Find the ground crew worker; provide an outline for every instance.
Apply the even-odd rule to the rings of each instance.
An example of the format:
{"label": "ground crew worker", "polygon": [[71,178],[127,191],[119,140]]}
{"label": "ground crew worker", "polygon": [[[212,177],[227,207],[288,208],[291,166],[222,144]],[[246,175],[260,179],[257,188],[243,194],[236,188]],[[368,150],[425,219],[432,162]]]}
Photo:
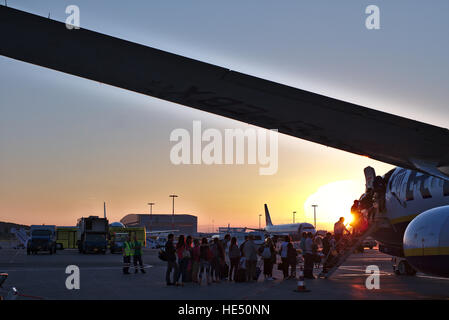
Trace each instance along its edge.
{"label": "ground crew worker", "polygon": [[138,273],[138,269],[137,265],[139,264],[140,265],[140,269],[142,273],[146,273],[143,266],[142,255],[142,242],[137,240],[137,235],[135,234],[133,238],[134,238],[132,243],[133,257],[133,262],[135,270],[135,273]]}
{"label": "ground crew worker", "polygon": [[129,234],[128,236],[127,234],[126,239],[123,245],[123,274],[131,274],[129,273],[129,269],[131,262],[131,257],[133,254],[132,245],[129,238]]}

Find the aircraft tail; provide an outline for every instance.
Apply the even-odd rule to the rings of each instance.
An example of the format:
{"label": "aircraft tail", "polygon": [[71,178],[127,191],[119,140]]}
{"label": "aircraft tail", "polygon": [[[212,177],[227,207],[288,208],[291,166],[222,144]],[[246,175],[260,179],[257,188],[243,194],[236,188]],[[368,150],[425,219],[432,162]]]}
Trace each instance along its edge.
{"label": "aircraft tail", "polygon": [[265,211],[266,225],[267,226],[271,226],[273,225],[271,219],[267,205],[268,204],[264,204]]}

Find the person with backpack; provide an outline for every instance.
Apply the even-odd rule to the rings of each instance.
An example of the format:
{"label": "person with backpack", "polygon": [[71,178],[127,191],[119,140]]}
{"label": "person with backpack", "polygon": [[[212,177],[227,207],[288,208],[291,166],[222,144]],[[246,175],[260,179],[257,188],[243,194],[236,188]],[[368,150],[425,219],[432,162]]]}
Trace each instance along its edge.
{"label": "person with backpack", "polygon": [[224,263],[224,251],[218,238],[214,238],[213,243],[211,247],[211,250],[213,254],[213,257],[211,265],[211,272],[212,282],[216,282],[219,283],[221,279],[222,270],[222,266]]}
{"label": "person with backpack", "polygon": [[301,235],[301,237],[299,245],[299,250],[300,248],[303,255],[305,254],[305,242],[307,238],[307,232],[303,232]]}
{"label": "person with backpack", "polygon": [[305,242],[305,246],[304,265],[304,277],[308,279],[315,279],[313,273],[314,264],[313,247],[314,242],[313,241],[313,234],[310,232],[307,233],[307,238]]}
{"label": "person with backpack", "polygon": [[[178,286],[184,286],[184,283],[186,279],[187,270],[188,262],[190,258],[190,253],[187,249],[185,241],[184,235],[180,235],[178,239],[178,241],[176,245],[176,253],[178,260],[179,269],[176,278],[175,285]],[[181,283],[178,282],[181,277]]]}
{"label": "person with backpack", "polygon": [[323,239],[321,237],[316,234],[315,235],[313,241],[312,252],[313,254],[314,268],[318,269],[320,267],[322,258],[322,254],[319,250],[320,244],[322,247],[323,243]]}
{"label": "person with backpack", "polygon": [[274,280],[272,277],[273,264],[275,263],[276,259],[276,251],[274,247],[274,245],[271,239],[272,238],[267,238],[265,243],[261,247],[260,252],[261,250],[261,254],[264,264],[264,271],[263,269],[265,280]]}
{"label": "person with backpack", "polygon": [[336,256],[331,253],[336,251],[335,248],[336,242],[331,233],[328,232],[323,240],[323,247],[322,252],[324,256],[324,260],[323,265],[322,274],[326,274],[327,273],[329,268],[333,266],[335,258],[335,257]]}
{"label": "person with backpack", "polygon": [[281,244],[280,255],[281,255],[282,267],[283,275],[284,279],[288,279],[288,270],[289,266],[288,261],[288,245],[290,242],[290,238],[289,236],[285,236],[284,240]]}
{"label": "person with backpack", "polygon": [[[164,255],[167,261],[166,279],[166,283],[168,286],[176,284],[175,283],[175,277],[177,277],[178,273],[178,265],[176,261],[176,249],[173,243],[174,235],[169,233],[167,241],[165,245],[165,255]],[[170,281],[170,277],[172,270],[174,271],[173,276],[173,281]]]}
{"label": "person with backpack", "polygon": [[244,241],[240,246],[241,255],[242,257],[244,256],[244,252],[243,250],[244,246],[248,240],[248,236],[246,234],[244,237]]}
{"label": "person with backpack", "polygon": [[297,251],[296,250],[291,242],[289,242],[287,246],[287,265],[288,263],[287,270],[287,274],[288,272],[288,267],[290,267],[290,276],[288,276],[288,279],[294,279],[296,276],[297,255]]}
{"label": "person with backpack", "polygon": [[229,281],[233,281],[232,280],[236,281],[238,267],[241,255],[240,249],[239,249],[236,237],[232,237],[229,248],[229,249],[230,270],[228,276]]}
{"label": "person with backpack", "polygon": [[248,237],[248,241],[245,244],[243,248],[245,259],[246,257],[246,275],[247,281],[251,282],[255,280],[256,275],[257,255],[257,250],[256,245],[253,240],[255,239],[251,233]]}
{"label": "person with backpack", "polygon": [[327,232],[325,237],[323,238],[322,243],[322,252],[325,258],[326,257],[327,257],[331,249],[331,242],[332,234],[329,232]]}
{"label": "person with backpack", "polygon": [[186,271],[186,278],[184,282],[192,282],[192,265],[193,249],[192,244],[193,246],[193,240],[192,236],[188,235],[186,238],[186,249],[188,252],[187,264]]}
{"label": "person with backpack", "polygon": [[198,282],[198,275],[200,263],[200,241],[197,239],[195,239],[194,242],[194,246],[192,249],[192,281],[196,283]]}
{"label": "person with backpack", "polygon": [[224,260],[225,258],[223,274],[222,275],[224,280],[228,280],[229,279],[230,263],[229,251],[231,242],[231,238],[230,234],[226,234],[224,238],[223,244],[224,250]]}
{"label": "person with backpack", "polygon": [[208,286],[211,283],[210,278],[210,261],[211,261],[213,257],[208,243],[207,238],[202,238],[201,244],[200,247],[200,264],[199,273],[198,284],[201,285],[203,272],[205,272],[207,281]]}

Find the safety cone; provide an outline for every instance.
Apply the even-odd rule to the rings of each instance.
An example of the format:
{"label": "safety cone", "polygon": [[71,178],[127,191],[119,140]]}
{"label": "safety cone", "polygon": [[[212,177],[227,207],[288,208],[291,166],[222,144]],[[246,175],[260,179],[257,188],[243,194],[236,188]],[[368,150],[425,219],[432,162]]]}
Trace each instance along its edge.
{"label": "safety cone", "polygon": [[300,267],[298,282],[297,280],[297,289],[293,291],[298,292],[310,292],[310,290],[306,289],[304,278],[304,275],[303,266]]}

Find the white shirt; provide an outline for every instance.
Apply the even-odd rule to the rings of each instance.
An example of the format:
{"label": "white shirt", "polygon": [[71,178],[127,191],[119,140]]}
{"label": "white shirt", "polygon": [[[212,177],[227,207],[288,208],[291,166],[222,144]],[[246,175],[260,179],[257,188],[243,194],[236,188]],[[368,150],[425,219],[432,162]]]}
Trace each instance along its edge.
{"label": "white shirt", "polygon": [[230,260],[229,253],[230,249],[231,241],[227,241],[224,246],[225,248],[225,260],[226,264],[230,265]]}
{"label": "white shirt", "polygon": [[227,241],[225,244],[225,251],[226,255],[229,255],[229,252],[231,241]]}

